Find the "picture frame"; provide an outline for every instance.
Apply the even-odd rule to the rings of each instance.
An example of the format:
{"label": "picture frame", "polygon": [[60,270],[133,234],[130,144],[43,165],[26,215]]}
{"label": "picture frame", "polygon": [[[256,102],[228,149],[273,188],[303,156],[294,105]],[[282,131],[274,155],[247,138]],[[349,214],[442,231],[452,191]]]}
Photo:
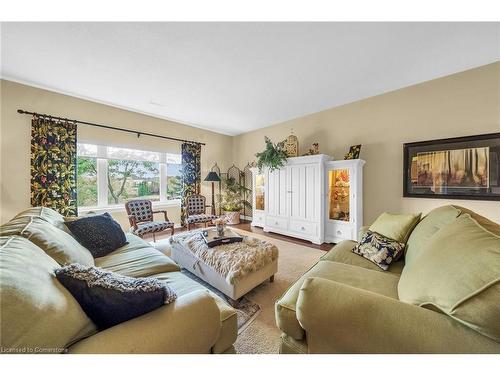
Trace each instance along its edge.
{"label": "picture frame", "polygon": [[480,200],[495,201],[500,201],[500,133],[477,135],[407,143],[403,144],[403,197]]}
{"label": "picture frame", "polygon": [[362,145],[360,144],[361,145],[356,145],[350,146],[350,148],[347,154],[345,154],[344,159],[345,160],[359,159],[361,148]]}

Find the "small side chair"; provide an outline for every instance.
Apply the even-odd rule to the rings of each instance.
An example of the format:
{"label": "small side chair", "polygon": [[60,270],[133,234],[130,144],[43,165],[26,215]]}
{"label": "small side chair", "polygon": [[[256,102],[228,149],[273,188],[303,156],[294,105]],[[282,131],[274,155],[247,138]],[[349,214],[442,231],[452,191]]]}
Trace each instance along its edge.
{"label": "small side chair", "polygon": [[[125,203],[125,207],[127,212],[129,221],[131,226],[130,232],[142,238],[146,234],[153,234],[153,240],[156,241],[155,237],[155,233],[161,232],[168,229],[171,229],[171,234],[174,235],[174,223],[169,220],[167,214],[166,210],[153,211],[152,206],[152,202],[149,200],[132,200]],[[155,213],[164,213],[164,221],[155,221],[153,217]]]}
{"label": "small side chair", "polygon": [[197,194],[186,197],[186,216],[187,229],[190,230],[192,224],[201,223],[205,223],[206,228],[207,224],[218,217],[215,215],[206,213],[206,208],[213,206],[206,205],[206,198],[202,195]]}

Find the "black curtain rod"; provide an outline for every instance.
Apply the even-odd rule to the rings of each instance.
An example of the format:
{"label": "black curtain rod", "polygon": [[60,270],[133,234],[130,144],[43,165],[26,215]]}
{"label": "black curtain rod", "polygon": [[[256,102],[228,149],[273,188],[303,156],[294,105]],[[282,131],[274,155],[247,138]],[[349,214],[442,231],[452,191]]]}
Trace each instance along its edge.
{"label": "black curtain rod", "polygon": [[150,133],[121,128],[105,125],[88,122],[84,121],[76,120],[55,116],[44,114],[40,114],[35,112],[31,112],[19,109],[16,111],[20,114],[27,114],[40,117],[72,122],[97,127],[125,132],[135,134],[139,137],[142,135],[148,136],[170,140],[175,141],[196,144],[205,145],[205,143],[187,140],[171,137]]}

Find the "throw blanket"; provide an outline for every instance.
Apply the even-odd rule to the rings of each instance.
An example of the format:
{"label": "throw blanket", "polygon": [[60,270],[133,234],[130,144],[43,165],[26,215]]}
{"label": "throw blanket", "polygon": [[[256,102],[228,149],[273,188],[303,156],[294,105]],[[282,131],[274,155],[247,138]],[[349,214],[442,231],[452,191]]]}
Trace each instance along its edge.
{"label": "throw blanket", "polygon": [[196,258],[212,268],[218,273],[224,277],[229,284],[234,284],[237,279],[261,269],[267,265],[278,259],[278,248],[274,245],[266,241],[261,240],[252,237],[244,236],[242,242],[237,242],[218,246],[211,248],[207,246],[202,236],[202,230],[196,230],[188,232],[182,233],[170,237],[170,244],[174,245],[178,245],[192,252]]}

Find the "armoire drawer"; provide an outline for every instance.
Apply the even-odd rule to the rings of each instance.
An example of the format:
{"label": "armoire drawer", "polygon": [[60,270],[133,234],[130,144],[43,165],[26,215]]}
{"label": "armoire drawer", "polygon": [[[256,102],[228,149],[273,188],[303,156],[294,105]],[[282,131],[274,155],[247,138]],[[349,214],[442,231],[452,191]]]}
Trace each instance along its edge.
{"label": "armoire drawer", "polygon": [[252,222],[259,224],[264,225],[265,221],[265,214],[261,212],[253,211],[252,220]]}
{"label": "armoire drawer", "polygon": [[288,219],[274,216],[266,216],[266,226],[267,226],[279,229],[287,230],[288,228]]}
{"label": "armoire drawer", "polygon": [[327,223],[326,230],[326,236],[337,239],[336,241],[348,239],[356,239],[356,236],[353,236],[353,226],[348,223],[338,223],[334,224],[330,222],[331,223]]}
{"label": "armoire drawer", "polygon": [[289,229],[292,231],[306,235],[315,236],[318,234],[318,224],[309,222],[297,221],[291,220],[290,223]]}

